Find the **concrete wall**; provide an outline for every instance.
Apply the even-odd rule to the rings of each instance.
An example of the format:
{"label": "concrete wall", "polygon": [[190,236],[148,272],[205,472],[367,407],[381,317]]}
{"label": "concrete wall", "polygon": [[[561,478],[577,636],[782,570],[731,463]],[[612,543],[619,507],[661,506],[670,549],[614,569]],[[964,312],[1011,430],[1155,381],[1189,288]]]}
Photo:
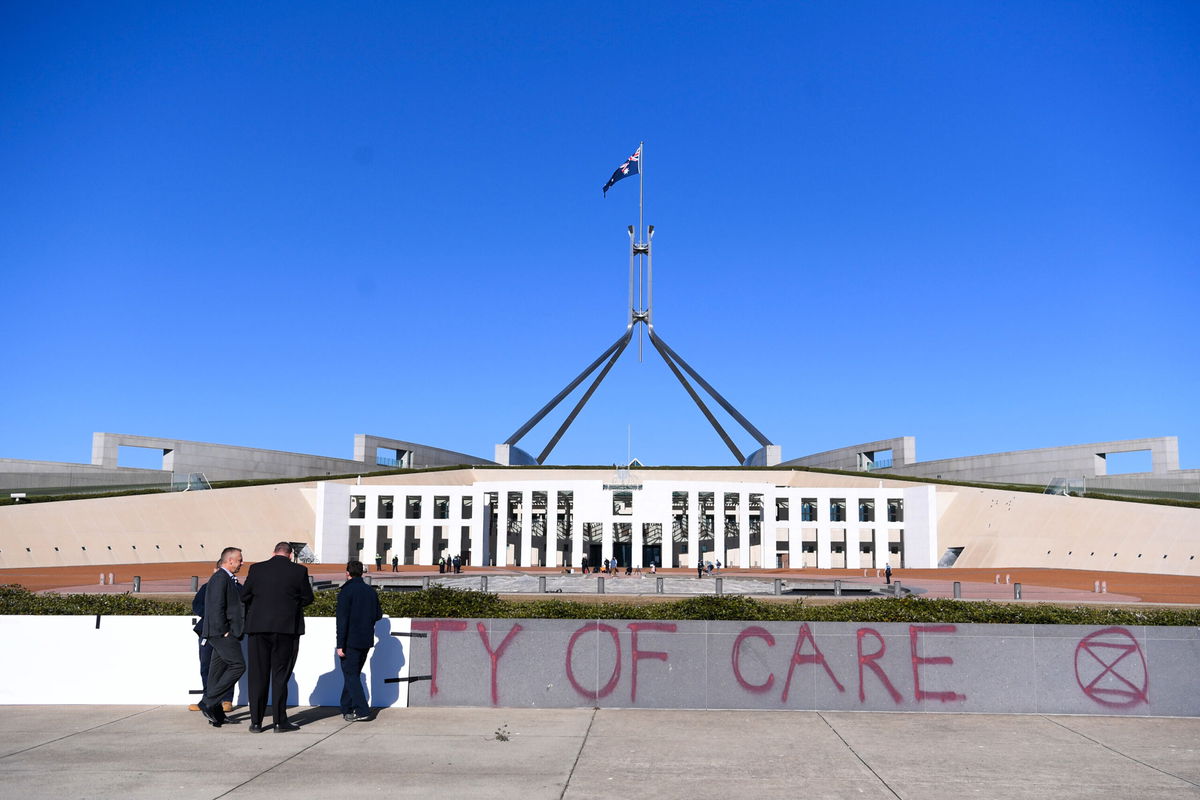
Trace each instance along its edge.
{"label": "concrete wall", "polygon": [[1179,469],[1177,437],[1158,437],[1009,452],[921,462],[881,470],[882,475],[889,473],[970,482],[978,481],[1043,485],[1054,479],[1106,475],[1105,454],[1151,450],[1152,473],[1160,474]]}
{"label": "concrete wall", "polygon": [[[392,465],[379,465],[376,460],[378,449],[383,448],[404,451],[401,467],[416,468],[462,465],[488,465],[494,463],[478,457],[405,441],[361,434],[355,436],[355,459],[348,459],[168,438],[99,432],[93,434],[91,465],[0,458],[0,492],[33,489],[136,486],[172,483],[172,473],[203,473],[209,481],[313,477],[367,473],[391,469]],[[118,466],[121,446],[146,448],[162,453],[162,470],[137,469]]]}
{"label": "concrete wall", "polygon": [[94,434],[92,464],[114,469],[118,463],[119,446],[144,447],[164,452],[163,469],[179,473],[203,472],[209,481],[280,478],[351,474],[366,470],[375,471],[387,468],[352,460],[229,445],[152,437],[98,432]]}
{"label": "concrete wall", "polygon": [[286,484],[213,490],[24,504],[0,507],[0,568],[172,562],[216,560],[223,546],[242,546],[249,561],[268,557],[276,541],[313,542],[315,491],[310,484]]}
{"label": "concrete wall", "polygon": [[[154,617],[94,616],[0,616],[0,639],[35,655],[0,659],[0,705],[25,704],[76,704],[187,705],[199,697],[188,692],[201,689],[198,660],[198,641],[192,629],[195,617]],[[308,618],[289,692],[289,704],[337,706],[344,681],[335,655],[336,625],[334,618]],[[407,705],[408,683],[384,683],[386,678],[408,676],[408,638],[389,635],[410,630],[408,619],[384,619],[376,624],[377,645],[372,651],[364,671],[370,703],[376,707]],[[234,694],[236,704],[247,703],[245,677]]]}
{"label": "concrete wall", "polygon": [[411,674],[432,676],[412,686],[408,702],[413,706],[598,707],[613,708],[774,709],[1087,714],[1158,716],[1200,716],[1200,632],[1193,628],[1110,628],[1067,626],[521,620],[416,620],[411,625],[431,637],[412,647]]}
{"label": "concrete wall", "polygon": [[865,443],[831,450],[783,462],[782,466],[798,466],[851,471],[863,471],[871,469],[869,455],[883,451],[892,450],[893,465],[905,465],[916,461],[916,452],[915,437],[905,436]]}
{"label": "concrete wall", "polygon": [[939,540],[941,548],[964,547],[955,567],[1040,567],[1192,575],[1200,575],[1200,509],[965,487],[939,487]]}
{"label": "concrete wall", "polygon": [[368,464],[375,464],[379,448],[404,452],[401,467],[419,469],[434,467],[469,465],[490,465],[495,463],[482,458],[434,447],[389,438],[360,434],[355,435],[355,460]]}
{"label": "concrete wall", "polygon": [[169,471],[122,467],[113,468],[90,465],[13,459],[0,459],[0,491],[76,488],[137,486],[160,484],[165,485],[170,484],[172,477]]}

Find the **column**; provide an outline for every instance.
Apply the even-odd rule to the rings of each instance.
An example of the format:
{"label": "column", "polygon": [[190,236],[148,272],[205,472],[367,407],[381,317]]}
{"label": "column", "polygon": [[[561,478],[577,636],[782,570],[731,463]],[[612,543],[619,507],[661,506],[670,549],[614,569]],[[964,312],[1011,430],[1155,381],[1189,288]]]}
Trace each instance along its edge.
{"label": "column", "polygon": [[643,553],[642,549],[644,540],[643,519],[640,514],[636,513],[638,506],[635,501],[635,514],[631,518],[631,534],[630,538],[631,546],[631,563],[634,568],[640,568],[642,565]]}
{"label": "column", "polygon": [[508,567],[507,554],[507,531],[508,527],[507,516],[508,492],[502,488],[496,491],[497,500],[495,526],[495,551],[492,555],[497,567]]}
{"label": "column", "polygon": [[739,541],[739,566],[746,569],[752,565],[751,552],[750,518],[751,512],[749,505],[750,496],[748,492],[739,492],[738,513]]}
{"label": "column", "polygon": [[419,544],[417,555],[417,562],[422,565],[432,565],[437,560],[433,552],[434,548],[433,515],[433,494],[419,494],[421,515],[419,520],[414,521],[414,525]]}
{"label": "column", "polygon": [[719,561],[723,566],[728,566],[727,562],[725,522],[726,515],[725,492],[721,491],[714,491],[714,498],[713,536],[714,548],[713,560],[714,564]]}
{"label": "column", "polygon": [[613,547],[615,536],[615,523],[611,521],[602,523],[602,551],[601,555],[602,561],[611,559],[613,554]]}
{"label": "column", "polygon": [[533,565],[532,546],[532,522],[533,518],[532,501],[532,491],[523,489],[520,493],[521,499],[519,519],[520,519],[520,529],[519,559],[522,567],[528,567]]}
{"label": "column", "polygon": [[828,513],[825,513],[826,520],[817,524],[817,567],[820,569],[831,569],[831,539],[830,524],[828,521]]}
{"label": "column", "polygon": [[688,552],[685,564],[688,568],[696,569],[699,557],[698,553],[699,547],[699,492],[694,490],[694,487],[689,487],[686,507]]}
{"label": "column", "polygon": [[577,568],[581,566],[584,549],[582,525],[580,515],[577,510],[578,492],[572,491],[570,523],[571,555],[571,566]]}
{"label": "column", "polygon": [[472,492],[472,518],[469,524],[470,531],[469,540],[471,563],[477,565],[486,565],[490,563],[490,551],[486,544],[486,538],[488,530],[487,517],[487,509],[483,494],[478,492]]}

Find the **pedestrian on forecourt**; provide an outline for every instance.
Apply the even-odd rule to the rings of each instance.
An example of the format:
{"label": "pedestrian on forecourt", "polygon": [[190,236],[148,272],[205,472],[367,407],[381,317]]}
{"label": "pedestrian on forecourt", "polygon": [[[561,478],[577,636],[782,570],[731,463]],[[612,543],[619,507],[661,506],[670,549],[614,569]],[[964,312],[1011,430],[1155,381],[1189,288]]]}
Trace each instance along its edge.
{"label": "pedestrian on forecourt", "polygon": [[399,562],[398,555],[393,555],[391,563],[392,565],[392,572],[394,573],[398,572],[398,566]]}
{"label": "pedestrian on forecourt", "polygon": [[370,649],[374,644],[374,624],[383,617],[377,592],[363,581],[363,563],[352,559],[346,566],[347,581],[338,592],[336,612],[336,650],[344,680],[344,686],[340,699],[340,706],[343,717],[347,722],[370,720],[370,710],[362,684],[361,674]]}
{"label": "pedestrian on forecourt", "polygon": [[314,598],[307,567],[291,561],[292,550],[288,542],[278,542],[271,558],[250,567],[242,596],[246,606],[246,632],[249,636],[249,667],[248,688],[251,723],[250,732],[262,732],[269,687],[271,692],[273,725],[276,732],[296,731],[300,727],[289,722],[287,716],[288,683],[298,655],[299,639],[305,632],[303,608],[312,603]]}
{"label": "pedestrian on forecourt", "polygon": [[[212,646],[204,637],[203,631],[207,583],[195,593],[192,604],[192,614],[198,618],[193,628],[198,638],[198,652],[200,672],[202,680],[202,689],[206,692],[208,685],[208,675],[213,650]],[[233,710],[232,702],[235,688],[231,685],[225,695],[221,697],[222,710],[227,713]],[[189,705],[189,710],[200,711],[199,703]],[[214,573],[222,568],[219,561],[214,568]],[[235,581],[239,595],[241,587]]]}
{"label": "pedestrian on forecourt", "polygon": [[242,653],[241,642],[245,628],[245,609],[242,596],[235,577],[243,562],[242,551],[235,547],[226,547],[221,554],[220,566],[209,579],[206,589],[202,636],[212,647],[206,691],[198,705],[200,711],[212,726],[219,727],[229,721],[221,704],[221,698],[227,694],[246,670],[246,664]]}

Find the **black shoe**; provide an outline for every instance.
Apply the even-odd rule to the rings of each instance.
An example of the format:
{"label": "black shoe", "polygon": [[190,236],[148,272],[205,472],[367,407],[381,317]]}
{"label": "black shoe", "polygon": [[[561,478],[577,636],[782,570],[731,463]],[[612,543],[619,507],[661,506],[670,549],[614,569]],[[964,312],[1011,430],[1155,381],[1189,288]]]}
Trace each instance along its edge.
{"label": "black shoe", "polygon": [[287,732],[300,730],[300,726],[286,722],[275,724],[274,728],[275,732]]}
{"label": "black shoe", "polygon": [[369,721],[371,720],[371,716],[369,712],[365,713],[355,713],[352,718],[355,722]]}
{"label": "black shoe", "polygon": [[344,713],[343,716],[344,721],[349,722],[355,721],[355,714],[351,713]]}
{"label": "black shoe", "polygon": [[249,732],[254,733],[259,733],[263,732],[263,728],[261,724],[251,723],[248,729]]}
{"label": "black shoe", "polygon": [[212,727],[220,727],[222,723],[222,719],[218,716],[216,711],[202,701],[198,705],[200,711]]}

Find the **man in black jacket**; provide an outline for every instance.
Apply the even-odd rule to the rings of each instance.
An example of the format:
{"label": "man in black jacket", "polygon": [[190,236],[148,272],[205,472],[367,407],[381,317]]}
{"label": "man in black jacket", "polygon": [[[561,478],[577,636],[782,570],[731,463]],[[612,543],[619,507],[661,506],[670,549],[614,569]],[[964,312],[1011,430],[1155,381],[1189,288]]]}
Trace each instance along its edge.
{"label": "man in black jacket", "polygon": [[288,684],[298,653],[299,638],[304,632],[303,608],[313,602],[313,594],[306,566],[291,561],[292,548],[287,541],[275,545],[273,558],[250,566],[242,595],[246,608],[245,632],[249,635],[249,660],[248,697],[252,732],[261,732],[267,701],[268,683],[272,697],[273,720],[276,733],[298,730],[298,726],[291,724],[286,715]]}
{"label": "man in black jacket", "polygon": [[212,726],[218,727],[227,721],[220,700],[236,683],[246,669],[240,642],[244,632],[245,612],[235,576],[244,562],[240,548],[228,547],[222,551],[220,566],[211,576],[206,588],[205,610],[202,622],[202,637],[213,647],[206,689],[198,707]]}
{"label": "man in black jacket", "polygon": [[[206,691],[208,684],[208,676],[213,648],[204,637],[203,631],[207,583],[195,593],[192,605],[192,614],[197,617],[197,621],[193,629],[198,637],[200,674],[202,681],[202,689]],[[223,711],[227,712],[232,711],[234,689],[232,685],[225,695],[221,698]],[[199,711],[199,703],[189,705],[189,710]],[[220,562],[214,567],[214,571],[219,571],[221,567]],[[240,594],[240,584],[238,590]]]}
{"label": "man in black jacket", "polygon": [[353,560],[347,563],[347,581],[339,591],[336,612],[337,653],[345,682],[339,703],[345,721],[363,721],[369,719],[370,712],[362,685],[361,674],[370,649],[374,643],[374,624],[383,616],[377,592],[362,580],[364,568],[361,561]]}

